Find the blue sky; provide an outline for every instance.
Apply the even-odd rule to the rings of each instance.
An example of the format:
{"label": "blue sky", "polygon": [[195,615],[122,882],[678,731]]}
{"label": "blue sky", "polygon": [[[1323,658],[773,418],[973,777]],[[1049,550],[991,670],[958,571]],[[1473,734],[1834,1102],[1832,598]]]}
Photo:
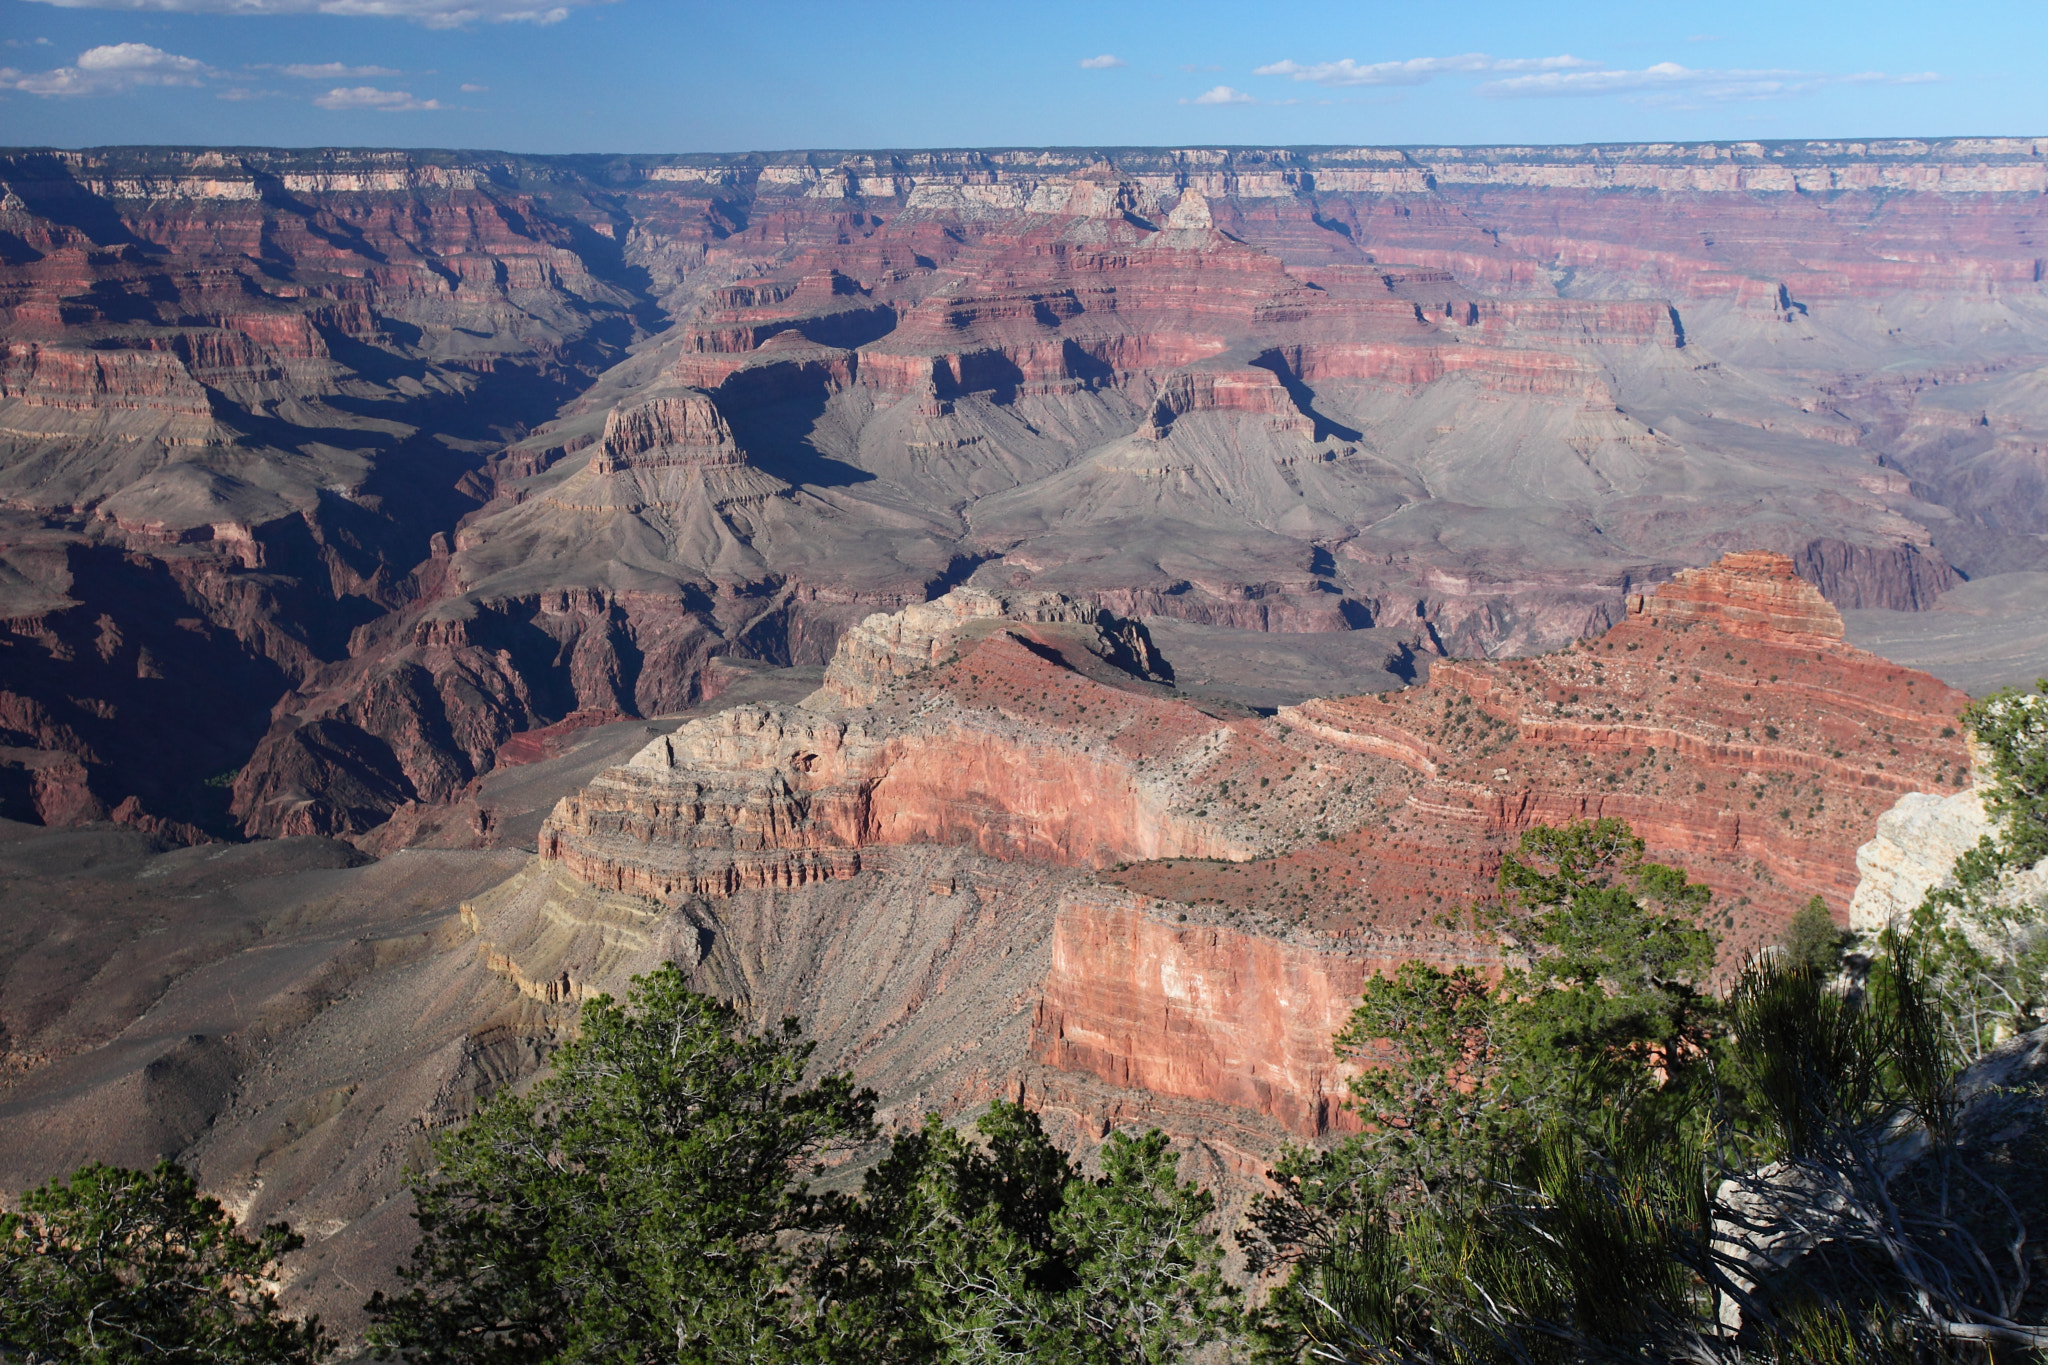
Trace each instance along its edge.
{"label": "blue sky", "polygon": [[924,146],[1551,142],[2048,133],[2048,9],[2039,0],[1947,6],[1868,4],[1465,3],[1453,6],[1346,3],[928,3],[922,0],[223,0],[0,0],[0,143],[72,146],[129,142],[472,147],[538,152],[632,152]]}

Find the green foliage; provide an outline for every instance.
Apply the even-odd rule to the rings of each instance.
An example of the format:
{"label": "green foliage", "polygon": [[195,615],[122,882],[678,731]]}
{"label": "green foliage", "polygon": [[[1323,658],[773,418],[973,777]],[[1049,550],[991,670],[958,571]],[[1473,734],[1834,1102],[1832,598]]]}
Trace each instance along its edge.
{"label": "green foliage", "polygon": [[2010,878],[2048,857],[2048,678],[2031,694],[2007,689],[1975,704],[1963,715],[1988,763],[1979,776],[1994,831],[1958,859],[1947,882],[1931,890],[1911,918],[1912,933],[1925,952],[1927,980],[1940,1003],[1948,1048],[1957,1059],[1975,1058],[2007,1037],[2048,1023],[2048,907],[2017,894]]}
{"label": "green foliage", "polygon": [[1337,1041],[1340,1052],[1376,1063],[1352,1081],[1354,1105],[1376,1128],[1329,1158],[1291,1157],[1281,1165],[1283,1188],[1341,1202],[1354,1187],[1424,1197],[1481,1178],[1502,1150],[1527,1140],[1546,1123],[1575,1121],[1619,1103],[1670,1108],[1659,1096],[1685,1093],[1714,1032],[1717,1006],[1702,988],[1714,961],[1715,937],[1696,923],[1710,893],[1679,870],[1643,861],[1643,844],[1618,820],[1531,829],[1499,873],[1504,908],[1491,918],[1508,953],[1523,960],[1493,983],[1472,969],[1443,970],[1414,961],[1368,982],[1361,1004]]}
{"label": "green foliage", "polygon": [[730,1007],[686,990],[680,971],[670,964],[635,983],[627,1006],[600,996],[583,1007],[580,1036],[557,1055],[554,1073],[526,1095],[501,1090],[469,1123],[434,1140],[438,1171],[414,1183],[421,1242],[402,1274],[410,1290],[371,1303],[377,1345],[421,1361],[783,1361],[826,1358],[818,1286],[826,1275],[813,1239],[844,1221],[844,1200],[813,1192],[801,1176],[826,1148],[872,1136],[872,1097],[841,1074],[803,1084],[810,1049],[790,1020],[778,1031],[753,1035]]}
{"label": "green foliage", "polygon": [[1683,1092],[1693,1112],[1674,1117],[1668,1099],[1556,1112],[1525,1130],[1503,1130],[1477,1175],[1420,1198],[1398,1186],[1343,1180],[1343,1154],[1294,1154],[1282,1180],[1289,1193],[1262,1210],[1265,1257],[1296,1263],[1262,1315],[1257,1334],[1262,1359],[1527,1365],[1595,1360],[1741,1362],[1981,1361],[1985,1349],[2048,1344],[2033,1241],[2048,1218],[2042,1190],[2039,1098],[2015,1097],[1981,1127],[1993,1137],[1973,1145],[1915,945],[1890,936],[1866,992],[1846,994],[1835,974],[1767,955],[1746,970],[1726,1009],[1733,1031],[1715,1046],[1715,1065],[1746,1105],[1700,1085]]}
{"label": "green foliage", "polygon": [[1792,918],[1778,944],[1788,964],[1830,974],[1839,969],[1853,935],[1836,925],[1823,897],[1815,894]]}
{"label": "green foliage", "polygon": [[1757,1122],[1750,1147],[1766,1160],[1802,1159],[1818,1151],[1830,1135],[1865,1118],[1882,1090],[1885,1037],[1875,1015],[1829,985],[1829,979],[1810,962],[1766,963],[1744,974],[1732,994],[1730,1004],[1736,1076],[1744,1081]]}
{"label": "green foliage", "polygon": [[1845,988],[1832,922],[1802,946],[1752,963],[1725,1004],[1703,994],[1713,940],[1694,924],[1707,899],[1679,870],[1649,865],[1624,825],[1603,822],[1532,831],[1502,870],[1501,941],[1523,959],[1499,980],[1412,963],[1371,984],[1342,1042],[1370,1066],[1352,1085],[1370,1130],[1330,1151],[1291,1150],[1272,1172],[1280,1192],[1254,1206],[1252,1262],[1290,1271],[1259,1314],[1254,1334],[1261,1360],[1373,1362],[1782,1361],[1874,1362],[1981,1359],[1984,1346],[2046,1343],[2030,1248],[2048,1201],[2006,1192],[2043,1185],[2031,1155],[1971,1148],[1945,1016],[1923,943],[1902,934],[1884,938],[1864,990]]}
{"label": "green foliage", "polygon": [[862,1211],[850,1240],[848,1304],[842,1336],[884,1359],[989,1362],[1061,1360],[1093,1365],[1146,1365],[1177,1360],[1235,1324],[1237,1294],[1220,1276],[1221,1252],[1210,1194],[1176,1176],[1177,1159],[1161,1133],[1112,1134],[1101,1152],[1102,1174],[1086,1180],[1045,1137],[1035,1115],[1017,1105],[998,1103],[979,1120],[980,1145],[931,1118],[922,1130],[898,1140],[864,1185]]}
{"label": "green foliage", "polygon": [[1591,1359],[1662,1359],[1654,1350],[1683,1339],[1711,1309],[1711,1296],[1695,1268],[1709,1201],[1700,1166],[1670,1161],[1675,1136],[1665,1125],[1610,1108],[1589,1127],[1549,1124],[1522,1141],[1490,1177],[1462,1186],[1455,1198],[1427,1207],[1359,1208],[1327,1252],[1306,1258],[1269,1301],[1257,1331],[1259,1358],[1266,1360],[1563,1362]]}
{"label": "green foliage", "polygon": [[243,1236],[217,1201],[200,1195],[190,1175],[166,1161],[146,1172],[93,1164],[25,1194],[20,1212],[0,1216],[0,1360],[85,1362],[102,1365],[130,1362],[246,1362],[250,1365],[288,1365],[322,1359],[330,1346],[317,1321],[296,1322],[281,1315],[268,1285],[281,1257],[303,1243],[282,1224],[266,1227],[253,1239]]}
{"label": "green foliage", "polygon": [[1069,1183],[1055,1230],[1074,1258],[1074,1285],[1068,1297],[1082,1350],[1066,1359],[1116,1365],[1161,1365],[1182,1360],[1186,1352],[1215,1338],[1222,1326],[1233,1325],[1236,1295],[1220,1276],[1221,1252],[1215,1232],[1207,1230],[1215,1208],[1210,1193],[1176,1178],[1177,1158],[1157,1130],[1135,1138],[1114,1132],[1101,1152],[1102,1175],[1094,1180]]}
{"label": "green foliage", "polygon": [[436,1139],[437,1173],[416,1183],[421,1243],[403,1274],[409,1290],[371,1303],[379,1348],[421,1362],[715,1361],[719,1362],[1072,1360],[1087,1365],[1144,1365],[1177,1360],[1233,1322],[1237,1293],[1223,1282],[1210,1194],[1176,1177],[1177,1159],[1161,1134],[1110,1136],[1098,1179],[1083,1179],[1024,1108],[994,1104],[970,1138],[936,1120],[897,1140],[864,1178],[860,1199],[811,1190],[802,1177],[826,1148],[872,1138],[872,1097],[839,1075],[804,1084],[809,1052],[793,1025],[757,1036],[726,1005],[689,991],[671,965],[636,983],[627,1006],[602,997],[585,1005],[581,1034],[528,1096],[501,1091],[466,1125]]}
{"label": "green foliage", "polygon": [[[1024,1350],[1045,1328],[1046,1313],[1033,1311],[1044,1296],[1071,1288],[1072,1276],[1055,1229],[1067,1188],[1079,1174],[1045,1136],[1036,1115],[1016,1104],[998,1103],[980,1118],[978,1144],[932,1116],[921,1129],[896,1139],[881,1162],[867,1174],[836,1267],[834,1330],[841,1339],[860,1341],[863,1353],[883,1362],[937,1359],[965,1338],[978,1340],[990,1349]],[[1000,1286],[1009,1311],[993,1314],[993,1303],[975,1303],[980,1286]]]}
{"label": "green foliage", "polygon": [[2004,867],[2031,867],[2048,855],[2048,679],[2040,679],[2033,694],[2010,688],[1977,702],[1965,712],[1963,720],[1989,758],[1986,809],[2001,829],[1995,856]]}

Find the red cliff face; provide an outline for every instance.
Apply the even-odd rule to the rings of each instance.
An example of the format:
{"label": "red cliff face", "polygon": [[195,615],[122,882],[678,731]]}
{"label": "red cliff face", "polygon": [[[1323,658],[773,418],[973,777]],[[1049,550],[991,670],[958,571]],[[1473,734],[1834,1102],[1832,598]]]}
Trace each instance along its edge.
{"label": "red cliff face", "polygon": [[1241,930],[1113,889],[1095,886],[1070,893],[1061,903],[1055,927],[1050,971],[1033,1019],[1033,1053],[1043,1064],[1152,1094],[1234,1105],[1268,1115],[1304,1138],[1359,1126],[1343,1106],[1353,1065],[1336,1058],[1331,1039],[1345,1026],[1369,976],[1418,958],[1445,967],[1498,965],[1492,950],[1463,934],[1439,931],[1381,939],[1368,948]]}
{"label": "red cliff face", "polygon": [[[1246,857],[1252,848],[1235,832],[1172,809],[1174,791],[1152,772],[1144,742],[1159,725],[1142,704],[1049,661],[1006,630],[969,647],[948,670],[1012,698],[1009,708],[976,706],[947,690],[851,717],[778,707],[738,707],[687,725],[563,801],[542,828],[540,852],[593,885],[657,897],[729,895],[743,888],[794,885],[857,874],[863,846],[935,843],[968,846],[993,857],[1087,867],[1163,857]],[[1097,719],[1070,728],[1025,714],[1014,699],[1049,691],[1093,699]]]}
{"label": "red cliff face", "polygon": [[1839,617],[1780,555],[1739,554],[1679,580],[1602,637],[1536,660],[1440,663],[1422,688],[1286,707],[1274,721],[1214,719],[1141,678],[1111,616],[1061,598],[961,594],[864,624],[848,636],[812,709],[741,707],[684,727],[563,802],[543,827],[541,855],[595,887],[668,901],[845,880],[853,896],[872,849],[914,845],[965,847],[999,859],[1095,870],[1060,901],[1030,1048],[1039,1064],[1156,1095],[1250,1108],[1305,1136],[1342,1126],[1343,1071],[1330,1048],[1367,975],[1411,959],[1488,968],[1498,961],[1486,940],[1444,922],[1489,894],[1502,852],[1531,825],[1613,815],[1631,821],[1655,858],[1678,863],[1717,889],[1713,921],[1733,962],[1764,941],[1813,893],[1844,909],[1856,882],[1855,849],[1898,791],[1960,785],[1968,758],[1952,729],[1962,694],[1841,644]]}
{"label": "red cliff face", "polygon": [[1483,942],[1439,926],[1441,916],[1490,897],[1501,854],[1531,825],[1601,817],[1628,819],[1654,858],[1678,864],[1716,889],[1713,924],[1732,963],[1773,937],[1796,906],[1818,893],[1842,916],[1858,881],[1854,850],[1900,791],[1953,789],[1966,781],[1967,756],[1953,722],[1968,698],[1932,679],[1840,644],[1840,618],[1780,555],[1740,554],[1685,576],[1602,637],[1528,661],[1438,663],[1427,685],[1400,693],[1316,701],[1281,710],[1291,751],[1280,766],[1241,768],[1213,792],[1235,806],[1255,801],[1296,837],[1291,848],[1244,866],[1162,861],[1100,874],[1127,895],[1075,894],[1062,904],[1054,961],[1033,1031],[1036,1056],[1051,1065],[1166,1094],[1248,1105],[1309,1136],[1347,1120],[1329,1107],[1342,1085],[1328,1042],[1347,1016],[1364,975],[1413,958],[1449,966],[1492,962]]}
{"label": "red cliff face", "polygon": [[[2037,350],[2026,322],[1987,332],[1950,315],[2039,288],[2042,171],[2033,141],[1984,140],[1558,148],[1125,151],[1112,163],[1048,152],[638,159],[596,183],[568,162],[363,151],[21,153],[0,166],[0,543],[10,589],[10,675],[88,746],[92,802],[249,832],[364,832],[403,804],[438,801],[488,769],[508,738],[585,710],[655,715],[704,697],[717,656],[816,666],[863,617],[930,599],[967,578],[1231,627],[1319,631],[1411,623],[1447,654],[1538,653],[1621,620],[1627,596],[1737,544],[1777,550],[1837,605],[1922,608],[1965,574],[2034,564],[2048,508],[2028,455],[2048,439],[2018,371]],[[186,733],[170,722],[225,686],[235,718]],[[1882,373],[1849,372],[1836,357],[1883,353]],[[1894,299],[1927,323],[1877,326]],[[104,617],[129,647],[100,649]]]}

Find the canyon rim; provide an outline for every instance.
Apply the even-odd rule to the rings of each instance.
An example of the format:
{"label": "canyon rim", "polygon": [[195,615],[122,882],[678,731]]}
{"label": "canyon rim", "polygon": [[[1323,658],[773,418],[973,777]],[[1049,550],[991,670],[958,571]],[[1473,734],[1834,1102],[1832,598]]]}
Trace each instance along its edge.
{"label": "canyon rim", "polygon": [[790,1015],[880,1097],[889,1126],[1022,1098],[1078,1151],[1133,1122],[1165,1127],[1199,1170],[1242,1192],[1279,1147],[1355,1128],[1332,1042],[1369,976],[1409,960],[1496,969],[1500,950],[1449,913],[1487,898],[1504,849],[1532,825],[1615,815],[1711,887],[1726,965],[1764,947],[1813,896],[1846,924],[1915,873],[1915,819],[1971,790],[1967,695],[2047,671],[2048,389],[2048,141],[1981,138],[1497,147],[1127,148],[602,157],[346,150],[120,148],[0,151],[0,1188],[20,1189],[89,1159],[185,1161],[242,1216],[304,1229],[287,1294],[344,1325],[411,1236],[401,1173],[481,1096],[536,1075],[585,1000],[664,960],[762,1020]]}

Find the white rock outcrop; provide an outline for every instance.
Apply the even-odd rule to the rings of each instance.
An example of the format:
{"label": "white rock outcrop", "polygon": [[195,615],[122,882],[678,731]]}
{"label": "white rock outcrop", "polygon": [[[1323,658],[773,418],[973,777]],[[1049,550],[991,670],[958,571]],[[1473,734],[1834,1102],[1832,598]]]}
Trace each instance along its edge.
{"label": "white rock outcrop", "polygon": [[957,651],[961,641],[975,639],[1006,623],[1077,626],[1081,641],[1091,652],[1112,659],[1141,674],[1156,673],[1163,665],[1141,623],[1120,618],[1094,604],[1054,592],[985,590],[963,586],[929,602],[914,604],[895,614],[873,613],[843,635],[825,674],[822,688],[805,705],[871,705],[890,682],[935,666]]}
{"label": "white rock outcrop", "polygon": [[[1849,910],[1850,929],[1873,935],[1910,914],[1928,892],[1946,880],[1956,859],[1993,830],[1984,808],[1981,789],[1975,786],[1949,796],[1910,792],[1878,818],[1875,837],[1858,848],[1857,859],[1860,880]],[[2006,898],[2038,901],[2048,894],[2048,859],[2031,870],[2010,878],[2004,891]]]}

